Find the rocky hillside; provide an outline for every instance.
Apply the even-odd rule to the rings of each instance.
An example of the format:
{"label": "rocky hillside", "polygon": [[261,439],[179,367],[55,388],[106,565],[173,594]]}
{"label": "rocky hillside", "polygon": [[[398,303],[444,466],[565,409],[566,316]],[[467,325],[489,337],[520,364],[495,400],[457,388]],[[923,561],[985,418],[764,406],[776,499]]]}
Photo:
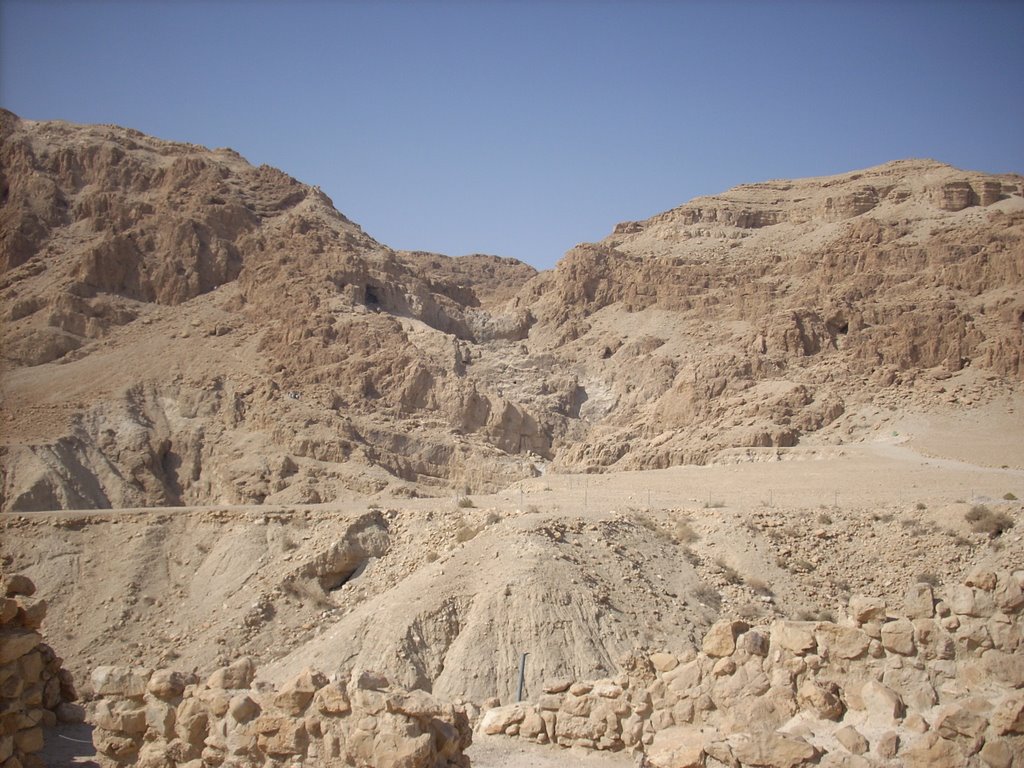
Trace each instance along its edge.
{"label": "rocky hillside", "polygon": [[837,177],[749,185],[637,222],[621,224],[602,243],[579,245],[547,274],[510,259],[393,251],[337,212],[325,194],[267,166],[253,167],[235,152],[157,140],[126,128],[26,121],[0,113],[0,296],[3,364],[0,442],[0,508],[7,511],[200,504],[323,502],[380,493],[404,495],[493,490],[551,467],[585,472],[711,462],[729,451],[855,440],[861,408],[973,399],[1019,390],[1024,369],[1024,178],[965,172],[930,161],[903,161]]}

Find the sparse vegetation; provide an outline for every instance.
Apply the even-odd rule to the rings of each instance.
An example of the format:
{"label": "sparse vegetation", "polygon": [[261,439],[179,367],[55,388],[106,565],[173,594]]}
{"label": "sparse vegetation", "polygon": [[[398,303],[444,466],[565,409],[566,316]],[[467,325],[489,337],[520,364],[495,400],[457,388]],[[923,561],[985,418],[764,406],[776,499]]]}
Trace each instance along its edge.
{"label": "sparse vegetation", "polygon": [[921,511],[925,510],[927,509],[927,505],[922,502],[917,502],[915,505],[915,509]]}
{"label": "sparse vegetation", "polygon": [[475,504],[472,499],[467,496],[463,496],[458,499],[457,506],[460,508],[475,508]]}
{"label": "sparse vegetation", "polygon": [[743,579],[737,571],[725,562],[725,560],[721,558],[716,558],[715,563],[716,567],[718,568],[726,582],[730,584],[739,584],[743,583]]}
{"label": "sparse vegetation", "polygon": [[774,594],[773,590],[768,583],[761,579],[756,577],[746,579],[747,586],[756,593],[761,595],[770,596]]}
{"label": "sparse vegetation", "polygon": [[1019,498],[1012,492],[1008,492],[1003,495],[1002,499],[1009,501],[1014,501]]}
{"label": "sparse vegetation", "polygon": [[439,557],[438,553],[432,550],[426,553],[425,558],[428,563],[432,563],[438,561]]}
{"label": "sparse vegetation", "polygon": [[937,574],[930,572],[917,573],[915,579],[917,583],[924,583],[934,587],[939,587],[941,584],[941,579]]}
{"label": "sparse vegetation", "polygon": [[817,519],[819,524],[826,525],[831,525],[834,521],[832,517],[827,513],[822,512]]}
{"label": "sparse vegetation", "polygon": [[681,544],[690,544],[694,543],[700,539],[699,535],[692,527],[688,520],[679,520],[676,524],[673,530],[673,537],[676,543]]}
{"label": "sparse vegetation", "polygon": [[886,512],[888,513],[875,513],[871,516],[873,521],[886,523],[891,522],[894,518],[894,514]]}
{"label": "sparse vegetation", "polygon": [[716,500],[710,500],[704,503],[704,509],[713,509],[724,508],[726,505],[724,501]]}
{"label": "sparse vegetation", "polygon": [[737,606],[735,610],[738,617],[746,621],[751,622],[761,618],[766,614],[763,606],[755,602],[747,602]]}
{"label": "sparse vegetation", "polygon": [[477,536],[481,529],[481,528],[473,525],[464,519],[461,519],[456,530],[455,538],[460,543],[468,542]]}
{"label": "sparse vegetation", "polygon": [[994,511],[984,505],[974,505],[964,515],[973,532],[987,534],[991,538],[997,537],[1013,526],[1014,522],[1009,515],[1001,511]]}
{"label": "sparse vegetation", "polygon": [[717,611],[721,609],[722,598],[718,591],[706,584],[701,584],[693,590],[693,597],[701,603]]}

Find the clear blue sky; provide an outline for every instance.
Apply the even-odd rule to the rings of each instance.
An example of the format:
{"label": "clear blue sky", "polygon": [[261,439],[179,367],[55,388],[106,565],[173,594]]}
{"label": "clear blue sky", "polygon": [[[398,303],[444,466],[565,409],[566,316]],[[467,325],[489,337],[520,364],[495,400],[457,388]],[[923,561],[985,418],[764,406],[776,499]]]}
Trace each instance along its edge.
{"label": "clear blue sky", "polygon": [[513,256],[547,269],[576,242],[600,239],[620,220],[645,218],[691,199],[749,181],[836,173],[906,157],[931,157],[966,169],[1024,173],[1024,2],[517,2],[131,2],[0,0],[0,104],[26,118],[123,124],[168,139],[235,148],[254,163],[268,163],[326,191],[340,210],[388,246],[456,254],[484,252]]}

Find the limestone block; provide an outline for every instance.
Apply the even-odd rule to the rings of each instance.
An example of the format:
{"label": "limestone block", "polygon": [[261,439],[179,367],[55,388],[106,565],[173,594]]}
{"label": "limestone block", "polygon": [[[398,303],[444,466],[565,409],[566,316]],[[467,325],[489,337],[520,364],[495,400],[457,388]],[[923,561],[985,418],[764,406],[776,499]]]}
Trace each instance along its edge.
{"label": "limestone block", "polygon": [[867,752],[869,746],[867,741],[861,733],[851,725],[847,725],[835,731],[834,736],[844,748],[852,754],[857,755],[861,755]]}
{"label": "limestone block", "polygon": [[[953,741],[960,741],[972,743],[983,735],[988,726],[988,719],[957,704],[953,704],[940,716],[935,723],[934,729],[940,737]],[[970,748],[967,753],[972,753],[977,750]]]}
{"label": "limestone block", "polygon": [[1008,685],[1015,688],[1024,688],[1024,654],[1018,653],[1008,653],[999,650],[991,649],[985,651],[982,655],[982,662],[991,677]]}
{"label": "limestone block", "polygon": [[907,768],[961,768],[967,764],[967,757],[956,743],[943,739],[934,731],[930,731],[916,739],[900,752],[900,756],[903,763]]}
{"label": "limestone block", "polygon": [[94,692],[99,695],[108,696],[115,696],[140,699],[145,695],[152,670],[144,667],[99,666],[92,672],[91,679]]}
{"label": "limestone block", "polygon": [[883,599],[858,595],[853,595],[849,601],[848,608],[851,618],[858,624],[863,624],[873,621],[883,621],[886,616],[886,607]]}
{"label": "limestone block", "polygon": [[341,682],[331,682],[319,689],[314,696],[314,704],[317,710],[323,714],[336,715],[342,715],[350,711],[351,707],[345,687]]}
{"label": "limestone block", "polygon": [[216,670],[207,681],[207,688],[218,689],[232,690],[249,688],[255,675],[255,663],[248,657],[242,657],[226,667]]}
{"label": "limestone block", "polygon": [[100,700],[96,706],[93,717],[93,721],[98,727],[111,732],[130,735],[140,735],[145,733],[147,729],[146,709],[129,700],[112,701],[108,700]]}
{"label": "limestone block", "polygon": [[770,649],[770,642],[769,638],[765,633],[755,630],[751,630],[742,634],[737,641],[737,646],[738,650],[743,651],[749,654],[761,657],[767,657]]}
{"label": "limestone block", "polygon": [[749,629],[749,625],[744,622],[735,620],[722,620],[717,622],[710,628],[703,641],[702,649],[707,656],[716,657],[723,657],[732,655],[736,649],[736,640],[738,636]]}
{"label": "limestone block", "polygon": [[590,695],[582,696],[574,696],[570,694],[563,697],[559,711],[569,716],[586,717],[590,714],[594,699]]}
{"label": "limestone block", "polygon": [[545,694],[555,694],[562,693],[568,690],[574,681],[570,678],[560,678],[544,682],[542,690]]}
{"label": "limestone block", "polygon": [[167,669],[159,669],[154,672],[148,681],[147,690],[158,698],[167,701],[178,699],[183,694],[186,684],[186,677],[180,672]]}
{"label": "limestone block", "polygon": [[15,749],[27,754],[38,752],[44,747],[44,740],[43,729],[38,726],[20,731],[14,735],[14,743]]}
{"label": "limestone block", "polygon": [[907,666],[898,668],[889,668],[883,674],[882,683],[897,693],[905,704],[911,709],[927,710],[939,701],[927,670]]}
{"label": "limestone block", "polygon": [[301,715],[308,708],[317,690],[325,686],[328,681],[324,675],[308,667],[296,677],[284,683],[274,697],[274,705],[280,709],[296,717]]}
{"label": "limestone block", "polygon": [[893,731],[886,731],[879,736],[874,745],[874,751],[876,755],[884,759],[890,759],[895,757],[898,752],[900,743],[899,737],[897,733]]}
{"label": "limestone block", "polygon": [[529,739],[535,739],[542,734],[546,735],[544,722],[538,713],[531,708],[527,712],[523,720],[520,724],[520,736]]}
{"label": "limestone block", "polygon": [[966,586],[974,587],[986,591],[991,591],[995,589],[998,581],[997,574],[991,570],[981,567],[977,567],[970,572],[964,580]]}
{"label": "limestone block", "polygon": [[649,657],[651,663],[657,671],[662,673],[674,669],[679,663],[678,659],[673,655],[668,653],[656,652]]}
{"label": "limestone block", "polygon": [[527,706],[520,703],[492,709],[483,714],[479,727],[484,734],[493,735],[503,733],[508,726],[521,723],[526,716]]}
{"label": "limestone block", "polygon": [[145,709],[145,718],[148,730],[163,739],[169,740],[174,738],[174,729],[176,709],[165,702],[159,700],[155,701],[147,701]]}
{"label": "limestone block", "polygon": [[914,637],[914,627],[911,621],[905,618],[901,618],[882,624],[881,629],[881,643],[887,651],[904,655],[911,655],[915,652]]}
{"label": "limestone block", "polygon": [[1014,576],[1005,573],[1000,575],[993,597],[998,609],[1008,614],[1014,614],[1024,608],[1024,590]]}
{"label": "limestone block", "polygon": [[428,720],[434,718],[454,718],[454,711],[452,705],[442,702],[423,690],[397,690],[389,693],[386,702],[386,708],[388,712],[400,714],[413,718]]}
{"label": "limestone block", "polygon": [[792,734],[766,731],[755,733],[742,733],[729,736],[728,741],[732,754],[744,765],[764,766],[766,768],[794,768],[808,763],[816,758],[818,754],[817,750],[803,738]]}
{"label": "limestone block", "polygon": [[1000,735],[1017,734],[1024,734],[1024,692],[1014,692],[1006,697],[995,706],[990,718],[992,727],[996,734]]}
{"label": "limestone block", "polygon": [[31,579],[21,574],[9,574],[3,578],[2,589],[4,597],[12,598],[18,596],[30,597],[35,594],[36,588]]}
{"label": "limestone block", "polygon": [[965,585],[954,585],[947,593],[947,600],[953,613],[959,616],[966,616],[984,618],[992,615],[995,610],[995,601],[991,592],[975,589]]}
{"label": "limestone block", "polygon": [[12,598],[0,597],[0,625],[6,624],[13,621],[18,614],[19,607],[17,601]]}
{"label": "limestone block", "polygon": [[17,598],[17,602],[19,606],[20,620],[23,627],[35,630],[39,629],[45,619],[47,612],[47,604],[45,600],[29,600],[25,598]]}
{"label": "limestone block", "polygon": [[646,764],[652,768],[703,768],[705,761],[704,745],[708,738],[701,728],[690,726],[674,726],[656,733],[652,742],[646,751]]}
{"label": "limestone block", "polygon": [[0,665],[8,663],[17,659],[31,651],[42,642],[42,637],[35,631],[17,628],[6,627],[0,630]]}
{"label": "limestone block", "polygon": [[[247,723],[251,721],[260,714],[261,709],[258,703],[248,695],[239,693],[230,699],[229,704],[228,711],[234,721],[238,723]],[[346,712],[347,710],[347,701],[346,703]]]}
{"label": "limestone block", "polygon": [[839,659],[854,659],[862,657],[868,649],[871,639],[867,634],[858,628],[842,626],[830,623],[826,623],[819,626],[815,633],[819,646],[824,648],[830,658]]}
{"label": "limestone block", "polygon": [[845,711],[845,706],[842,701],[839,687],[836,683],[816,682],[807,679],[800,687],[797,696],[800,707],[811,712],[821,719],[837,721],[841,719]]}
{"label": "limestone block", "polygon": [[539,697],[537,703],[537,708],[543,710],[557,711],[561,707],[563,698],[569,698],[551,694],[544,694]]}
{"label": "limestone block", "polygon": [[988,739],[980,751],[979,755],[984,764],[992,768],[1011,768],[1014,757],[1014,749],[1007,741],[999,739]]}
{"label": "limestone block", "polygon": [[285,757],[303,754],[309,743],[309,738],[303,721],[290,718],[281,718],[280,726],[275,732],[268,734],[262,734],[257,738],[260,749],[272,756]]}
{"label": "limestone block", "polygon": [[925,619],[934,617],[934,595],[931,585],[924,583],[916,583],[910,586],[905,598],[905,609],[907,617],[913,619]]}
{"label": "limestone block", "polygon": [[886,686],[874,680],[870,680],[861,687],[860,697],[868,716],[869,721],[884,724],[891,724],[903,717],[904,711],[903,703],[898,694]]}
{"label": "limestone block", "polygon": [[817,646],[815,636],[816,622],[798,621],[779,621],[772,626],[772,645],[783,648],[799,655],[806,655],[815,651]]}
{"label": "limestone block", "polygon": [[197,745],[202,744],[205,738],[208,722],[208,714],[200,700],[190,697],[179,704],[176,711],[176,717],[175,732],[179,739],[190,745]]}

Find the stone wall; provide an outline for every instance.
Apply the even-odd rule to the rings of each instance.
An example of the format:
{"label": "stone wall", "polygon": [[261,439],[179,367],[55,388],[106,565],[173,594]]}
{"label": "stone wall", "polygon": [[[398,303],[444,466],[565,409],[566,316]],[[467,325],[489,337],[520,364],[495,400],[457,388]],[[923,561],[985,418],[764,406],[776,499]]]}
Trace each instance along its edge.
{"label": "stone wall", "polygon": [[43,764],[36,754],[43,748],[43,727],[56,724],[58,719],[76,719],[81,710],[68,703],[77,699],[70,674],[61,667],[62,661],[44,641],[39,631],[46,614],[46,603],[42,600],[32,600],[36,586],[25,576],[0,574],[0,696],[0,767],[5,768],[41,768]]}
{"label": "stone wall", "polygon": [[284,766],[302,762],[317,766],[360,766],[366,768],[468,768],[469,762],[462,752],[471,744],[472,734],[465,711],[419,690],[407,691],[392,687],[387,679],[373,672],[355,672],[349,681],[332,681],[310,668],[276,690],[253,686],[255,668],[250,659],[243,658],[214,673],[204,684],[175,670],[101,666],[93,672],[92,683],[98,698],[92,715],[93,739],[102,766],[138,766],[142,768],[201,768],[205,766]]}
{"label": "stone wall", "polygon": [[1024,765],[1024,631],[1022,621],[1024,570],[1006,574],[977,569],[938,600],[927,583],[911,586],[901,615],[894,615],[879,598],[852,597],[843,622],[778,621],[767,627],[751,627],[741,621],[721,620],[709,630],[701,650],[682,657],[655,652],[628,675],[588,683],[552,681],[538,700],[487,710],[478,725],[485,734],[504,734],[537,742],[604,750],[634,749],[644,754],[644,764],[653,768],[686,768],[701,766],[791,766],[813,764],[840,766],[985,766],[1001,768]]}

